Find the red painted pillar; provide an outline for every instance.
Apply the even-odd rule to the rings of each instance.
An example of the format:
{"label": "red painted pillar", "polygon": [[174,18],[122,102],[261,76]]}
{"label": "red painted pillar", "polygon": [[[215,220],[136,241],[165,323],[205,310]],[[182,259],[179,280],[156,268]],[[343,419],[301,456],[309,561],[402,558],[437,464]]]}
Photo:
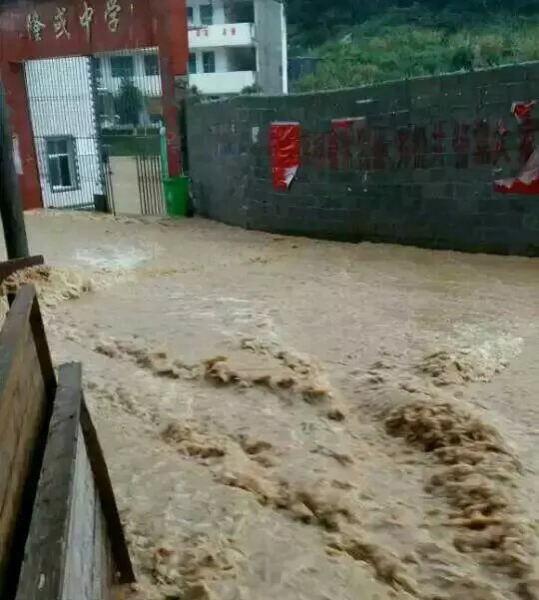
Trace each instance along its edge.
{"label": "red painted pillar", "polygon": [[10,111],[10,124],[12,132],[17,141],[14,148],[14,152],[18,152],[19,156],[15,158],[18,169],[22,169],[22,173],[19,173],[19,183],[23,206],[25,210],[34,209],[43,207],[39,174],[33,136],[24,75],[24,68],[23,63],[5,62],[0,65],[0,73],[6,96],[6,100]]}
{"label": "red painted pillar", "polygon": [[175,94],[175,78],[187,75],[188,53],[188,41],[187,18],[185,0],[153,0],[152,5],[155,21],[156,37],[159,41],[160,66],[163,98],[163,114],[167,137],[167,144],[169,171],[169,176],[174,176],[182,174],[181,137],[185,133],[180,131],[179,116],[179,108],[177,104]]}

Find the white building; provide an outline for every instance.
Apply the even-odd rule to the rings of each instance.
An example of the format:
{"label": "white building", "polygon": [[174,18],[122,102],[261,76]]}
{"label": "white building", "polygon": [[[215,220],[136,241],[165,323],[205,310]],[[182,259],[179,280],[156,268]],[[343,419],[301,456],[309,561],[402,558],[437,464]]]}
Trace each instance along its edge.
{"label": "white building", "polygon": [[268,94],[279,94],[288,92],[287,69],[287,41],[284,2],[275,0],[187,0],[189,31],[189,84],[204,94],[215,95],[240,93],[244,88],[255,87]]}
{"label": "white building", "polygon": [[[189,53],[189,86],[202,94],[215,96],[241,93],[247,89],[258,90],[268,94],[288,93],[287,66],[287,42],[285,12],[283,0],[187,0]],[[101,90],[117,94],[123,79],[128,78],[141,90],[146,98],[161,95],[158,61],[154,52],[146,50],[141,52],[99,56],[97,63],[98,79]],[[146,119],[153,120],[153,115],[141,115],[142,125]]]}

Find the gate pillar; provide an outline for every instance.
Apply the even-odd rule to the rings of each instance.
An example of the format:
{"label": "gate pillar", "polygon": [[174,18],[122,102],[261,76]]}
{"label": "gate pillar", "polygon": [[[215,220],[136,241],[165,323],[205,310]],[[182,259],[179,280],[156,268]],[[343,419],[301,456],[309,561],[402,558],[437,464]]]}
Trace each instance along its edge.
{"label": "gate pillar", "polygon": [[155,15],[156,37],[159,41],[159,49],[163,104],[163,115],[167,138],[167,150],[169,170],[168,176],[176,176],[182,173],[182,162],[180,137],[185,132],[180,132],[179,109],[176,100],[175,84],[176,78],[187,75],[188,44],[186,24],[187,20],[185,0],[152,0],[152,6],[153,14]]}
{"label": "gate pillar", "polygon": [[36,154],[33,139],[33,135],[25,83],[24,66],[23,62],[0,62],[1,80],[4,87],[7,103],[9,107],[9,122],[14,141],[14,157],[16,170],[18,174],[19,185],[24,210],[43,208],[41,188]]}

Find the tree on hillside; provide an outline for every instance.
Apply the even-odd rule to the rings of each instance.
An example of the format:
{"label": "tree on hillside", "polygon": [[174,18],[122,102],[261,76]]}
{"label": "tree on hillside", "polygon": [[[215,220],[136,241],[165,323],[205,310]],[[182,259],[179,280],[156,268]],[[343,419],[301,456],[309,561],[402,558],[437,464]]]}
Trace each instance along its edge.
{"label": "tree on hillside", "polygon": [[452,19],[445,19],[455,25],[466,25],[469,15],[492,17],[501,13],[517,15],[539,13],[539,2],[535,0],[347,0],[286,0],[288,20],[294,31],[305,36],[307,40],[313,43],[319,43],[338,27],[359,25],[368,18],[381,16],[386,11],[393,9],[413,9],[412,14],[420,16],[422,12],[431,13],[435,16],[451,15]]}

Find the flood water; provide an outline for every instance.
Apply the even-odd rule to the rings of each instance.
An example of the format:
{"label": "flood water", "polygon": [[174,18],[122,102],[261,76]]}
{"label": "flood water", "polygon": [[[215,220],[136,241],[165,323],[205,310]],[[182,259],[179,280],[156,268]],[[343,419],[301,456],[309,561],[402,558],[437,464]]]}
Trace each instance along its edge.
{"label": "flood water", "polygon": [[93,291],[68,294],[64,302],[53,291],[66,283],[62,278],[42,290],[48,330],[55,361],[82,360],[87,398],[103,443],[139,579],[133,599],[298,600],[375,600],[414,598],[461,600],[539,599],[539,567],[535,550],[539,528],[539,260],[430,251],[387,245],[331,243],[250,232],[200,220],[167,223],[50,212],[26,216],[32,252],[44,254],[49,264],[80,281],[92,279]]}

